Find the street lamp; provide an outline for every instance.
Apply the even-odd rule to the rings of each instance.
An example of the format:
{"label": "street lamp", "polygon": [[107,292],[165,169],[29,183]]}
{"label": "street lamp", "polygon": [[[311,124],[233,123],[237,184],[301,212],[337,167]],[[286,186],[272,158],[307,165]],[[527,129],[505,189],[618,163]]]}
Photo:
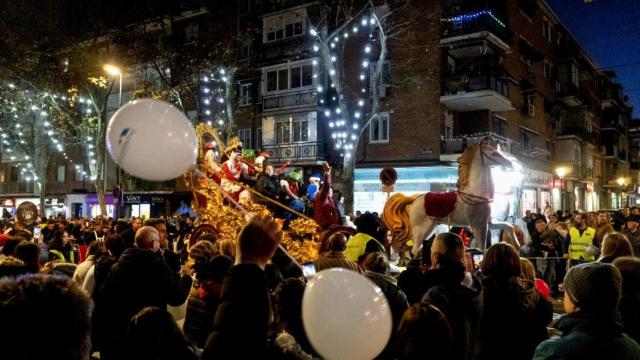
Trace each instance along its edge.
{"label": "street lamp", "polygon": [[622,188],[625,184],[625,180],[623,177],[619,177],[616,181],[618,183],[620,191],[620,195],[619,208],[622,208]]}
{"label": "street lamp", "polygon": [[557,167],[555,171],[557,175],[560,179],[561,180],[560,187],[561,212],[564,214],[564,182],[563,180],[567,173],[567,169],[563,167]]}
{"label": "street lamp", "polygon": [[[119,80],[118,105],[119,109],[122,105],[122,72],[120,68],[114,65],[110,64],[104,64],[103,69],[106,73],[112,76],[118,76]],[[107,188],[107,163],[106,159],[107,153],[107,143],[105,139],[104,158],[104,190],[106,194]],[[116,165],[116,184],[120,184],[120,169],[119,165]],[[116,215],[114,214],[116,218],[120,215],[118,210]],[[117,203],[118,209],[121,204]]]}

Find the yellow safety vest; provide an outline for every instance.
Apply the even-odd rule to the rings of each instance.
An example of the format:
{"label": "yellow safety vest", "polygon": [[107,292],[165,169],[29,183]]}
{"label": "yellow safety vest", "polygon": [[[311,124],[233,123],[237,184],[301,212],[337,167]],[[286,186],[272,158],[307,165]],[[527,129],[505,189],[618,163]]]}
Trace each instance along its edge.
{"label": "yellow safety vest", "polygon": [[64,263],[74,263],[74,252],[72,251],[70,251],[70,261],[66,261],[66,259],[62,252],[61,252],[57,250],[49,250],[50,252],[54,254]]}
{"label": "yellow safety vest", "polygon": [[593,241],[595,236],[595,230],[591,227],[587,227],[584,231],[581,237],[578,229],[574,227],[569,229],[570,238],[569,255],[571,260],[578,260],[591,261],[595,260],[594,256],[586,252],[586,248],[590,245],[593,245]]}
{"label": "yellow safety vest", "polygon": [[353,261],[357,262],[359,257],[365,253],[366,245],[369,241],[374,239],[374,238],[364,233],[358,233],[349,239],[346,245],[346,249],[344,253],[347,258]]}

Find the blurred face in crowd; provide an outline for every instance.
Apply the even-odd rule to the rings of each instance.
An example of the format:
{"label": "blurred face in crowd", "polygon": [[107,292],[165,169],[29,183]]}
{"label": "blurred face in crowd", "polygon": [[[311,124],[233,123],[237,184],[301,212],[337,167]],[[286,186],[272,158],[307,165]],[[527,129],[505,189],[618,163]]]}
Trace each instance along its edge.
{"label": "blurred face in crowd", "polygon": [[542,221],[537,221],[535,225],[536,231],[539,233],[543,233],[545,230],[546,224]]}
{"label": "blurred face in crowd", "polygon": [[628,230],[634,232],[637,230],[638,226],[638,222],[637,222],[634,220],[630,221],[627,221],[626,224]]}
{"label": "blurred face in crowd", "polygon": [[634,215],[640,215],[640,210],[639,208],[635,208],[635,207],[631,210],[631,214]]}
{"label": "blurred face in crowd", "polygon": [[159,234],[159,238],[160,246],[163,248],[167,248],[168,246],[167,232],[167,228],[166,224],[157,224],[155,227]]}
{"label": "blurred face in crowd", "polygon": [[270,176],[272,176],[274,172],[273,166],[269,165],[267,165],[265,169],[265,173]]}
{"label": "blurred face in crowd", "polygon": [[577,214],[574,216],[574,220],[576,227],[581,228],[585,225],[586,221],[585,217],[581,214]]}
{"label": "blurred face in crowd", "polygon": [[597,214],[597,221],[598,225],[602,225],[608,223],[608,217],[606,213],[602,212],[601,212]]}
{"label": "blurred face in crowd", "polygon": [[65,233],[64,231],[62,239],[63,241],[63,245],[67,245],[68,244],[70,239],[69,240],[69,235],[66,231]]}
{"label": "blurred face in crowd", "polygon": [[549,216],[549,224],[553,223],[557,223],[558,219],[556,215],[554,214],[553,214]]}
{"label": "blurred face in crowd", "polygon": [[142,225],[142,221],[139,219],[135,219],[134,221],[133,219],[131,226],[132,224],[132,229],[135,233]]}
{"label": "blurred face in crowd", "polygon": [[626,217],[630,215],[630,211],[629,208],[624,208],[623,207],[622,212],[625,218]]}
{"label": "blurred face in crowd", "polygon": [[50,231],[54,230],[55,226],[55,223],[49,223],[48,222],[47,227]]}

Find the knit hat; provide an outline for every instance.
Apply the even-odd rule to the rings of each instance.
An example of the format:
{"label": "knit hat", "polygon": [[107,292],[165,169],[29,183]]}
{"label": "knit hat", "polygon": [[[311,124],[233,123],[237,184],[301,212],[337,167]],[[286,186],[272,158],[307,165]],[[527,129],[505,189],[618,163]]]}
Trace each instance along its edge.
{"label": "knit hat", "polygon": [[317,182],[321,181],[322,177],[321,177],[320,173],[315,173],[309,178],[311,182],[312,181],[319,181]]}
{"label": "knit hat", "polygon": [[622,280],[619,270],[611,264],[596,262],[589,262],[572,267],[565,276],[564,281],[564,287],[572,303],[582,310],[589,312],[606,312],[614,310],[618,305],[621,296]]}
{"label": "knit hat", "polygon": [[640,217],[639,217],[635,215],[631,215],[625,218],[625,223],[630,221],[634,221],[640,223]]}

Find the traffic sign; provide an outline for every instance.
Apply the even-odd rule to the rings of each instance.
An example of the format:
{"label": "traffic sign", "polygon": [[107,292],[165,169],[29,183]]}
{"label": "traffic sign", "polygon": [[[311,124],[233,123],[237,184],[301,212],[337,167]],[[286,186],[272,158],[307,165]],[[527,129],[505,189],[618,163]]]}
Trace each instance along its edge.
{"label": "traffic sign", "polygon": [[397,176],[397,172],[394,168],[390,167],[384,167],[380,172],[380,173],[379,177],[382,184],[386,186],[390,186],[394,185],[397,180],[398,174]]}

